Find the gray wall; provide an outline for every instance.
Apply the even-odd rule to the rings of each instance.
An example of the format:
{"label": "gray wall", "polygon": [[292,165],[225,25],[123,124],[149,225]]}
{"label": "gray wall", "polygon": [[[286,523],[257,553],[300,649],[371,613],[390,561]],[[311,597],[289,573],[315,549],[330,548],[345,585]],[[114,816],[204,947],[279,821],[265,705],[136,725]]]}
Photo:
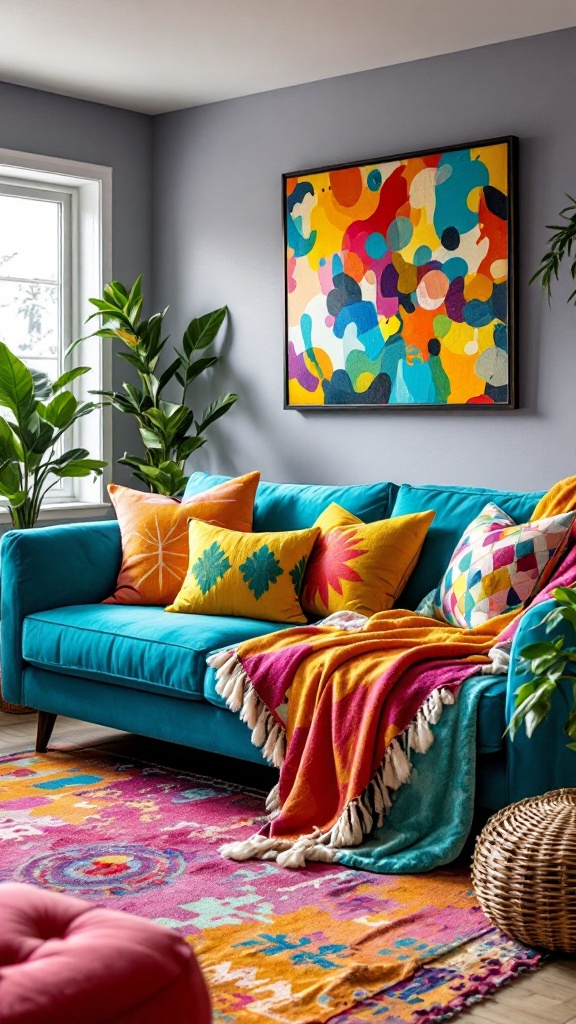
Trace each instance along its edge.
{"label": "gray wall", "polygon": [[[257,467],[267,479],[330,482],[388,479],[415,482],[447,482],[523,489],[539,488],[576,471],[576,311],[565,304],[570,282],[564,274],[549,310],[538,288],[526,286],[546,244],[546,225],[555,220],[565,192],[575,193],[576,139],[572,114],[576,107],[575,30],[568,30],[164,115],[154,120],[154,304],[172,306],[172,326],[178,334],[191,316],[227,302],[232,314],[224,349],[227,362],[210,384],[212,396],[225,387],[240,392],[237,407],[211,429],[210,442],[196,458],[195,466],[234,473]],[[520,135],[520,409],[516,411],[438,411],[302,412],[283,410],[283,314],[281,173],[293,170],[471,141],[507,134]]]}
{"label": "gray wall", "polygon": [[[38,91],[0,83],[0,147],[33,153],[105,165],[113,167],[113,276],[130,284],[142,270],[151,289],[152,119],[148,116],[98,104],[86,102]],[[122,415],[114,412],[114,460],[120,457],[131,443],[138,445],[139,435],[122,421]],[[113,384],[120,388],[125,372],[121,359],[113,359]],[[132,477],[126,467],[114,466],[114,480],[127,483]]]}

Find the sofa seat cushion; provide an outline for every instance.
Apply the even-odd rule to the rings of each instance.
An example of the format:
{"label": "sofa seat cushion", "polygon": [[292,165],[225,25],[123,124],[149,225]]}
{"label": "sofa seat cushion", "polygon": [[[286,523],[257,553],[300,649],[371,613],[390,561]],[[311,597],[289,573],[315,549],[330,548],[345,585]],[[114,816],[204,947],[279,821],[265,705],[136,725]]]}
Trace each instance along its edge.
{"label": "sofa seat cushion", "polygon": [[436,514],[423,545],[418,563],[401,595],[396,602],[397,607],[414,609],[426,594],[437,586],[446,570],[455,547],[468,526],[481,512],[486,504],[492,501],[517,523],[526,523],[544,492],[531,492],[493,491],[482,488],[439,486],[415,486],[402,484],[391,513],[393,517],[434,510]]}
{"label": "sofa seat cushion", "polygon": [[282,628],[279,624],[232,617],[200,615],[166,614],[162,608],[96,604],[64,607],[36,613],[23,620],[23,656],[26,661],[41,669],[193,700],[202,700],[206,656],[210,651]]}
{"label": "sofa seat cushion", "polygon": [[[311,527],[322,512],[332,503],[336,503],[367,523],[389,518],[399,487],[391,482],[343,486],[284,483],[260,481],[256,493],[253,526],[255,532],[298,530]],[[196,470],[189,478],[183,498],[188,499],[231,478]]]}

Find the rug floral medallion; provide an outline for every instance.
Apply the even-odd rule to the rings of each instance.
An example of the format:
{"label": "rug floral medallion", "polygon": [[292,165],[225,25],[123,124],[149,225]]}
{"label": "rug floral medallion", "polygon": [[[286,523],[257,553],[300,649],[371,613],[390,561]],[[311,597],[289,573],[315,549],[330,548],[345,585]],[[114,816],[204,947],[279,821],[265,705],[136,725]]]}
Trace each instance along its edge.
{"label": "rug floral medallion", "polygon": [[215,1021],[221,1024],[313,1024],[410,1024],[444,1019],[488,994],[521,971],[537,966],[540,955],[508,939],[490,926],[474,900],[466,867],[444,868],[430,874],[406,876],[381,875],[319,863],[294,872],[267,861],[236,863],[222,858],[218,851],[222,843],[251,836],[264,820],[264,794],[226,783],[86,751],[15,755],[0,759],[0,881],[23,881],[140,915],[177,930],[192,944],[210,985]]}

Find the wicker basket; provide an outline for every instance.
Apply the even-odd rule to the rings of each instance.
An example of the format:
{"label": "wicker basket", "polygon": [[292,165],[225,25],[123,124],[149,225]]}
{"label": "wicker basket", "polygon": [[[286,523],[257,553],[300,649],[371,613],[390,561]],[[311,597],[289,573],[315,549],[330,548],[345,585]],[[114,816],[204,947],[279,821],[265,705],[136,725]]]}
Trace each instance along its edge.
{"label": "wicker basket", "polygon": [[20,705],[16,705],[4,700],[0,692],[0,712],[15,715],[27,715],[35,713],[35,709]]}
{"label": "wicker basket", "polygon": [[34,713],[34,709],[25,706],[13,704],[4,699],[2,693],[2,685],[1,672],[0,674],[0,712],[15,715],[20,715]]}
{"label": "wicker basket", "polygon": [[552,791],[540,797],[526,799],[505,808],[491,818],[477,839],[473,858],[472,880],[479,903],[489,920],[510,936],[530,945],[571,953],[576,951],[576,788]]}

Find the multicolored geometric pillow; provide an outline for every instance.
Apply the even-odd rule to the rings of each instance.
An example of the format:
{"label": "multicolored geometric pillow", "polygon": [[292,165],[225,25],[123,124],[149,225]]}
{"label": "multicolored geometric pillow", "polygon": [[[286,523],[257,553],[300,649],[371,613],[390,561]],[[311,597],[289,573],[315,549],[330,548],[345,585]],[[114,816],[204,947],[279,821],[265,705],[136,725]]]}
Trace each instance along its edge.
{"label": "multicolored geometric pillow", "polygon": [[298,599],[306,564],[319,531],[317,527],[299,531],[249,534],[214,527],[192,519],[189,528],[189,557],[188,570],[182,588],[173,603],[164,610],[171,612],[240,616],[255,619],[298,624],[306,622]]}
{"label": "multicolored geometric pillow", "polygon": [[549,518],[518,525],[494,503],[488,503],[466,530],[458,543],[439,586],[422,600],[416,610],[419,614],[432,616],[453,625],[469,628],[481,625],[492,618],[521,606],[546,582],[567,545],[576,512],[557,515]]}
{"label": "multicolored geometric pillow", "polygon": [[260,473],[254,472],[232,479],[184,501],[156,494],[143,492],[114,484],[109,485],[108,490],[115,509],[121,533],[122,547],[122,562],[114,594],[104,602],[133,605],[165,605],[174,600],[184,580],[188,563],[188,523],[192,516],[220,526],[240,531],[251,531],[254,501]]}
{"label": "multicolored geometric pillow", "polygon": [[302,591],[302,606],[308,613],[322,617],[337,611],[348,610],[369,616],[392,607],[415,566],[428,529],[434,517],[433,511],[397,517],[367,524],[333,502],[317,519],[315,525],[320,531],[305,573]]}

